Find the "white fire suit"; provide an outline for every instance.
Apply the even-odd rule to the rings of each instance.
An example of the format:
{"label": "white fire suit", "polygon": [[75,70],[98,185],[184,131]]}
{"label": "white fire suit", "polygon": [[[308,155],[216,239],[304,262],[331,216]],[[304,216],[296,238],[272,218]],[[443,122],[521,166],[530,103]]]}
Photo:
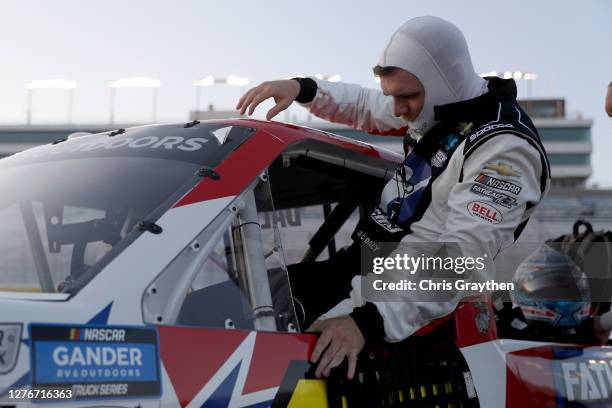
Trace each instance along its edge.
{"label": "white fire suit", "polygon": [[[447,154],[439,151],[431,157],[431,167],[436,174],[413,183],[411,192],[399,193],[400,180],[391,179],[383,192],[376,220],[377,224],[393,233],[400,228],[387,220],[387,204],[399,194],[409,195],[428,184],[429,192],[420,199],[421,212],[407,227],[410,232],[401,239],[401,243],[417,248],[421,242],[444,242],[471,243],[481,254],[489,254],[493,257],[516,240],[536,207],[546,193],[549,183],[549,169],[545,153],[532,123],[516,103],[516,88],[513,81],[489,78],[489,92],[473,100],[436,107],[436,120],[470,122],[473,126],[454,150]],[[376,90],[354,85],[317,80],[316,97],[309,103],[303,104],[312,114],[336,123],[342,123],[369,133],[382,134],[406,134],[407,122],[393,115],[393,100]],[[384,336],[386,341],[393,342],[401,341],[433,321],[453,312],[462,297],[459,293],[447,302],[419,302],[398,300],[397,295],[387,301],[379,295],[373,301],[361,288],[368,280],[356,275],[352,281],[351,295],[320,318],[324,319],[346,315],[369,303],[373,303],[384,322]],[[432,136],[427,133],[417,146]]]}

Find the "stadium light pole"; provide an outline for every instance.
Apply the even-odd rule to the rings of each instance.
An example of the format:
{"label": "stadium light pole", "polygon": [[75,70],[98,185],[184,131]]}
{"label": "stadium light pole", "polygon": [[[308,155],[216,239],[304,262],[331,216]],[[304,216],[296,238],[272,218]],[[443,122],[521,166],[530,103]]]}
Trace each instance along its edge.
{"label": "stadium light pole", "polygon": [[228,75],[227,77],[213,77],[211,74],[200,79],[193,80],[192,84],[195,88],[195,113],[199,112],[201,103],[201,91],[202,87],[211,86],[215,84],[220,84],[232,86],[240,86],[240,96],[244,95],[244,87],[249,83],[249,79],[245,77],[241,77],[232,75]]}
{"label": "stadium light pole", "polygon": [[231,75],[230,75],[226,78],[225,79],[225,83],[230,86],[238,86],[240,91],[240,95],[241,97],[244,93],[245,87],[249,82],[248,78]]}
{"label": "stadium light pole", "polygon": [[110,106],[109,123],[114,125],[115,117],[115,90],[119,88],[152,88],[152,123],[155,123],[157,119],[157,107],[158,89],[162,83],[158,79],[147,77],[129,77],[111,81],[108,84],[110,91]]}
{"label": "stadium light pole", "polygon": [[75,81],[70,81],[63,79],[48,79],[44,80],[34,80],[26,84],[27,95],[26,124],[31,126],[32,117],[33,93],[34,89],[64,89],[68,90],[67,122],[69,124],[71,123],[72,119],[74,92],[77,85]]}
{"label": "stadium light pole", "polygon": [[521,78],[527,82],[528,98],[530,101],[532,98],[532,85],[533,81],[537,79],[537,74],[529,72],[523,74],[523,78]]}
{"label": "stadium light pole", "polygon": [[194,80],[193,79],[192,84],[195,88],[195,107],[194,111],[197,112],[199,111],[201,103],[201,88],[207,86],[212,86],[215,82],[215,78],[210,75],[203,78]]}

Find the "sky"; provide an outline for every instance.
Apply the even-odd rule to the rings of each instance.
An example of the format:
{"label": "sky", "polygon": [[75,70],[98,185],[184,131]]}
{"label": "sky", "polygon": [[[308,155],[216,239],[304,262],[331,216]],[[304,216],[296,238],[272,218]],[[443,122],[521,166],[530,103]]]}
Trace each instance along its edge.
{"label": "sky", "polygon": [[[247,1],[145,0],[0,0],[0,125],[25,124],[27,100],[25,85],[33,79],[64,78],[78,83],[74,94],[73,123],[108,123],[111,108],[108,81],[132,76],[150,76],[162,81],[158,93],[157,122],[185,121],[195,106],[195,90],[191,81],[211,74],[218,77],[233,75],[249,77],[251,87],[265,80],[320,73],[341,75],[343,81],[376,88],[371,70],[390,35],[406,20],[421,15],[435,15],[451,21],[462,30],[468,42],[475,68],[479,72],[514,70],[535,72],[539,77],[533,83],[533,97],[560,97],[566,99],[566,110],[570,118],[580,116],[593,120],[592,137],[594,148],[592,159],[594,175],[589,182],[612,188],[612,121],[603,111],[605,93],[612,78],[612,0],[569,1],[565,0],[462,1],[410,0],[397,1],[329,0],[294,1],[290,0]],[[152,121],[152,89],[117,89],[114,107],[116,122],[143,123]],[[32,95],[32,124],[64,123],[67,117],[69,93],[64,90],[35,90]],[[210,102],[219,110],[233,108],[242,89],[223,85],[202,88],[201,107],[206,108]],[[298,106],[291,108],[289,117],[300,122],[306,119],[306,112]],[[527,96],[526,82],[518,81],[519,97]],[[264,104],[253,117],[263,118],[270,104]]]}

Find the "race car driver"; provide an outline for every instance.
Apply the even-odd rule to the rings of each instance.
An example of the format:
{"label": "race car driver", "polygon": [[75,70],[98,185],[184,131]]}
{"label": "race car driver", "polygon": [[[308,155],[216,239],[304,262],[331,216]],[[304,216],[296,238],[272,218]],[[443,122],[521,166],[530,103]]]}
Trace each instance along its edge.
{"label": "race car driver", "polygon": [[[410,19],[392,35],[373,71],[379,77],[382,92],[357,85],[330,82],[311,78],[265,82],[245,93],[236,106],[241,112],[251,114],[262,101],[273,97],[276,103],[265,115],[270,119],[296,101],[302,103],[311,113],[329,121],[346,124],[369,133],[385,135],[403,135],[407,133],[418,142],[382,193],[381,202],[368,219],[360,221],[361,230],[354,236],[375,241],[397,241],[413,247],[423,242],[454,242],[475,244],[482,253],[494,255],[517,239],[532,213],[545,194],[549,184],[549,165],[535,127],[516,101],[516,86],[513,80],[480,77],[474,70],[465,38],[456,26],[440,18],[428,16]],[[439,319],[452,314],[462,296],[458,294],[446,302],[389,301],[368,299],[361,290],[362,276],[352,278],[350,294],[317,320],[310,330],[322,332],[312,354],[312,362],[318,362],[316,374],[326,376],[347,357],[349,380],[354,375],[357,355],[368,339],[383,339],[389,342],[399,342],[435,323]]]}

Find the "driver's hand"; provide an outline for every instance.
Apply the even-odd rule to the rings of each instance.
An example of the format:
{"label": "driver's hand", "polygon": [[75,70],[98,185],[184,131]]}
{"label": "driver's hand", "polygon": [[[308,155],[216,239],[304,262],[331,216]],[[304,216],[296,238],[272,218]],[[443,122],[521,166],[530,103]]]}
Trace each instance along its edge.
{"label": "driver's hand", "polygon": [[336,367],[342,363],[345,357],[348,358],[348,368],[347,377],[350,381],[355,373],[357,361],[357,356],[363,348],[365,344],[365,340],[359,328],[351,316],[342,316],[340,317],[316,321],[307,331],[322,332],[313,351],[311,358],[312,363],[318,363],[315,373],[316,378],[329,376],[332,368]]}
{"label": "driver's hand", "polygon": [[242,116],[248,110],[248,116],[252,115],[255,109],[260,103],[269,98],[274,98],[276,105],[269,110],[266,115],[266,119],[270,120],[279,113],[289,107],[298,95],[300,91],[300,84],[294,80],[278,80],[274,81],[266,81],[246,92],[240,99],[236,107]]}

